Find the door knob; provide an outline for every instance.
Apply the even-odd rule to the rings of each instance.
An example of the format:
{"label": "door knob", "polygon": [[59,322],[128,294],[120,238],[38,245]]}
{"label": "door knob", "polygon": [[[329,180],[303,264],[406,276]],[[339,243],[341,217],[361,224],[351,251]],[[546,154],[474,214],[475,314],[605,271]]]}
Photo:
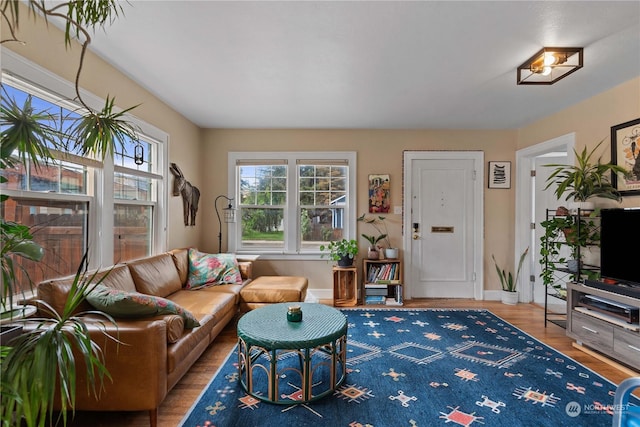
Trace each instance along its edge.
{"label": "door knob", "polygon": [[418,234],[413,234],[413,240],[418,240],[420,237]]}

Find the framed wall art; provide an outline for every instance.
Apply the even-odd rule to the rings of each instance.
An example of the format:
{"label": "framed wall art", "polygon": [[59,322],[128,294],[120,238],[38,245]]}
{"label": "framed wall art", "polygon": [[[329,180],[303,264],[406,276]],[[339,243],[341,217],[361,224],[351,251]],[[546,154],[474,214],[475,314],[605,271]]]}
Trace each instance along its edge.
{"label": "framed wall art", "polygon": [[505,189],[510,189],[511,171],[511,162],[507,161],[489,161],[488,182],[488,188]]}
{"label": "framed wall art", "polygon": [[620,166],[629,172],[629,177],[624,178],[613,173],[612,180],[613,186],[624,195],[636,195],[640,194],[640,118],[611,127],[611,162]]}
{"label": "framed wall art", "polygon": [[369,195],[368,199],[369,209],[369,213],[390,213],[390,176],[387,174],[371,174],[369,177]]}

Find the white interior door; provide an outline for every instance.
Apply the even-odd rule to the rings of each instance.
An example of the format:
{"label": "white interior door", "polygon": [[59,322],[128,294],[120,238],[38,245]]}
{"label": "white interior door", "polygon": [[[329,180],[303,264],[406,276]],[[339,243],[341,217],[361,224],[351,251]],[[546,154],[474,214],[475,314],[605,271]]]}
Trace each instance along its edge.
{"label": "white interior door", "polygon": [[410,259],[409,270],[411,296],[417,298],[433,297],[444,298],[477,298],[482,294],[477,292],[478,276],[478,239],[477,220],[482,208],[477,203],[477,180],[478,161],[471,156],[465,156],[458,153],[449,153],[450,159],[443,153],[435,158],[413,158],[407,166],[410,170],[410,188],[408,192],[411,216],[410,227],[409,253]]}

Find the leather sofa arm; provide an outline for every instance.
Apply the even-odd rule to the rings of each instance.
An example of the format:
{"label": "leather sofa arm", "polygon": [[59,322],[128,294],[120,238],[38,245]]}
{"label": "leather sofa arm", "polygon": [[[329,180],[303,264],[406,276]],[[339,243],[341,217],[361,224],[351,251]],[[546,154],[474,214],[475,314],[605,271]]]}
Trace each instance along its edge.
{"label": "leather sofa arm", "polygon": [[[100,396],[96,399],[84,373],[84,363],[80,355],[76,353],[76,361],[78,365],[76,403],[83,410],[132,410],[152,410],[158,407],[167,394],[167,337],[166,322],[161,319],[116,319],[117,327],[98,316],[87,316],[86,323],[92,339],[102,350],[106,368],[112,378],[104,378],[103,389],[96,388]],[[105,332],[111,337],[116,338],[119,342],[107,336]]]}
{"label": "leather sofa arm", "polygon": [[238,264],[242,278],[245,280],[249,279],[253,279],[253,272],[252,270],[253,266],[253,262],[251,261],[238,261]]}

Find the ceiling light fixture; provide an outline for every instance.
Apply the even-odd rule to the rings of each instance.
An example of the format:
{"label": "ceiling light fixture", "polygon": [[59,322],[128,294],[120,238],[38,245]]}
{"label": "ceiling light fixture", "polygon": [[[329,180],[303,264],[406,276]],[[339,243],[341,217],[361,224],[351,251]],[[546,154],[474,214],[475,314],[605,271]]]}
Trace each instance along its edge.
{"label": "ceiling light fixture", "polygon": [[583,48],[551,47],[545,47],[530,58],[517,68],[517,84],[528,85],[550,85],[583,67]]}

